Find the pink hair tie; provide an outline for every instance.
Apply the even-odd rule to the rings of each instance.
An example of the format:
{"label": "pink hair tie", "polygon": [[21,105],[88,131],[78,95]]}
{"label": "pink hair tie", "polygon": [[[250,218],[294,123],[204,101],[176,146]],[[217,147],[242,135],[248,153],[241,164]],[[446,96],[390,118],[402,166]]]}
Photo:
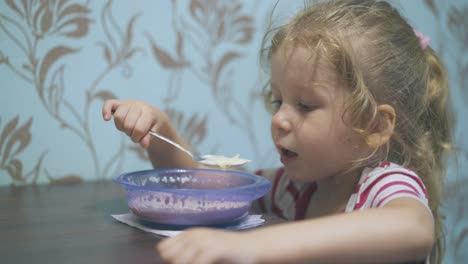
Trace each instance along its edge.
{"label": "pink hair tie", "polygon": [[422,49],[426,49],[429,46],[430,38],[422,33],[414,29],[413,30],[414,32],[419,41],[420,45]]}

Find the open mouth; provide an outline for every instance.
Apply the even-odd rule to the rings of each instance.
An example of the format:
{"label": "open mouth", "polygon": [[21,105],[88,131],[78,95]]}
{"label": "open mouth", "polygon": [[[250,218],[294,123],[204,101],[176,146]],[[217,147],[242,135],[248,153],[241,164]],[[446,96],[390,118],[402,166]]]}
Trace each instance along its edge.
{"label": "open mouth", "polygon": [[280,147],[280,151],[281,155],[286,157],[291,158],[296,157],[298,154],[294,152],[287,149],[281,148]]}

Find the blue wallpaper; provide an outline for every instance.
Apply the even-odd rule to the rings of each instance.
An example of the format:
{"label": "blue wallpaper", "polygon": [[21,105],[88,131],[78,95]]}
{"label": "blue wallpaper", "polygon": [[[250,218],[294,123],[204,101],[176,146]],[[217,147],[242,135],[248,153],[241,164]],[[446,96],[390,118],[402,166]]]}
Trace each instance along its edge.
{"label": "blue wallpaper", "polygon": [[[123,172],[151,168],[144,150],[101,119],[102,100],[109,98],[129,98],[147,101],[168,112],[178,129],[197,152],[230,155],[240,154],[253,160],[248,169],[280,165],[270,141],[268,115],[264,110],[260,95],[262,75],[258,61],[258,50],[269,12],[276,1],[249,1],[245,0],[219,1],[188,0],[178,1],[81,1],[75,0],[39,1],[5,1],[0,3],[0,185],[16,184],[20,185],[37,183],[44,184],[67,183],[106,179]],[[448,240],[447,263],[465,263],[468,259],[468,225],[466,208],[468,175],[468,143],[464,136],[467,130],[468,94],[466,87],[468,76],[468,1],[447,1],[392,1],[418,30],[430,36],[432,46],[442,57],[449,73],[452,99],[456,115],[455,137],[459,153],[450,163],[445,204]],[[303,2],[280,1],[278,9],[283,17],[289,17]]]}

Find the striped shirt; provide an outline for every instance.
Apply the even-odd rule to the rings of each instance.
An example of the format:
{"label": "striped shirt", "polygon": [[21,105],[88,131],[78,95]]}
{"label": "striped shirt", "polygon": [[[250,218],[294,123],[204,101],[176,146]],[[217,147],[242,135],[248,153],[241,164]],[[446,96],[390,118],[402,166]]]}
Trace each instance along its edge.
{"label": "striped shirt", "polygon": [[[365,168],[355,189],[348,201],[345,212],[349,212],[381,207],[392,200],[397,198],[404,197],[414,198],[422,203],[428,208],[428,204],[427,191],[422,181],[415,172],[409,169],[390,162],[383,162],[375,168]],[[267,178],[272,181],[272,189],[270,193],[259,200],[260,208],[265,212],[272,213],[281,218],[287,220],[300,220],[305,218],[307,209],[310,201],[317,188],[316,183],[301,184],[293,182],[287,176],[283,168],[269,170],[258,170],[256,174]]]}
{"label": "striped shirt", "polygon": [[[360,179],[349,199],[344,212],[349,212],[374,208],[378,208],[397,198],[404,197],[414,198],[419,201],[430,211],[428,203],[427,191],[422,181],[413,170],[388,162],[383,162],[375,168],[365,168],[361,174]],[[307,209],[310,201],[317,188],[317,183],[300,184],[295,183],[289,179],[285,172],[284,168],[269,170],[258,170],[256,174],[267,178],[272,181],[272,189],[270,193],[258,200],[260,208],[263,212],[272,213],[285,220],[300,220],[305,218]],[[419,262],[429,264],[429,255],[425,261]]]}
{"label": "striped shirt", "polygon": [[428,202],[427,191],[422,181],[414,171],[389,162],[382,162],[377,168],[368,168],[364,169],[359,182],[349,200],[345,210],[346,212],[350,212],[358,210],[363,210],[371,208],[378,208],[383,206],[387,203],[397,198],[404,197],[414,198],[422,203],[430,211]]}

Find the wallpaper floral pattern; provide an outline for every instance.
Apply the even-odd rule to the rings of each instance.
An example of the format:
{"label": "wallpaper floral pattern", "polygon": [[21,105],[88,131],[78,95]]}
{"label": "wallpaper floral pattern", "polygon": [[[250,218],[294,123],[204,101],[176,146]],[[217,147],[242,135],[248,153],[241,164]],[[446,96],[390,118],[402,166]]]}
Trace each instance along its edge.
{"label": "wallpaper floral pattern", "polygon": [[[242,1],[189,1],[185,6],[175,1],[170,2],[173,18],[170,30],[177,36],[173,50],[162,49],[158,39],[149,32],[145,32],[147,43],[135,43],[134,32],[138,14],[132,15],[124,25],[113,14],[113,2],[109,1],[92,12],[89,2],[83,2],[62,0],[54,1],[10,1],[6,0],[2,9],[0,24],[4,36],[15,46],[19,48],[20,54],[9,54],[0,50],[0,61],[9,71],[8,76],[22,79],[35,89],[43,107],[62,130],[68,130],[86,146],[88,154],[92,157],[95,179],[107,179],[123,170],[123,159],[128,151],[136,154],[139,159],[146,160],[146,155],[142,149],[128,142],[122,142],[108,161],[100,160],[90,125],[92,104],[101,102],[106,99],[118,97],[112,89],[100,89],[101,82],[115,71],[120,69],[123,78],[132,78],[132,66],[129,61],[140,53],[145,55],[152,54],[146,58],[156,60],[167,73],[167,90],[160,107],[168,112],[191,145],[196,149],[198,144],[205,139],[207,116],[196,113],[181,113],[172,104],[183,90],[181,85],[184,74],[192,74],[211,90],[217,110],[222,112],[231,124],[240,128],[247,133],[252,144],[256,144],[253,134],[254,128],[248,106],[239,103],[237,98],[231,92],[235,90],[230,79],[235,67],[235,61],[244,56],[243,46],[251,43],[254,30],[253,17],[243,10]],[[32,139],[31,124],[35,120],[32,116],[22,124],[19,115],[0,122],[3,131],[1,140],[2,158],[1,168],[15,184],[43,182],[39,175],[45,176],[50,183],[63,182],[77,182],[89,177],[73,172],[57,176],[42,166],[42,162],[50,149],[46,150],[37,157],[35,166],[29,171],[17,156],[26,151]],[[74,62],[66,59],[81,52],[83,48],[73,44],[73,40],[90,37],[90,28],[101,27],[103,32],[96,44],[102,49],[102,58],[106,63],[105,67],[93,76],[85,76],[93,79],[88,88],[80,88],[85,96],[85,103],[80,107],[75,107],[65,95],[65,90],[78,88],[66,84],[65,68]],[[10,60],[13,56],[22,56],[23,61],[16,63]],[[186,8],[184,16],[175,14],[182,8]],[[258,100],[259,96],[250,96],[251,100]],[[147,50],[143,50],[142,45],[147,45]]]}
{"label": "wallpaper floral pattern", "polygon": [[[197,152],[212,153],[225,150],[218,134],[224,135],[226,144],[247,146],[242,154],[256,161],[253,166],[275,165],[268,135],[268,122],[258,121],[267,116],[262,110],[261,83],[256,56],[268,12],[276,1],[218,0],[142,1],[132,4],[121,1],[37,0],[5,0],[0,3],[0,76],[2,93],[0,100],[0,184],[34,184],[39,183],[58,184],[107,179],[125,171],[149,168],[149,161],[143,149],[115,131],[111,126],[102,125],[100,110],[103,100],[111,98],[132,98],[138,95],[166,111],[184,137]],[[436,26],[430,27],[431,44],[441,55],[448,68],[454,94],[453,99],[457,116],[456,138],[460,150],[458,162],[453,164],[451,173],[459,176],[448,178],[446,206],[447,214],[446,224],[448,237],[447,254],[448,263],[463,263],[467,261],[468,225],[466,206],[468,178],[467,170],[468,146],[463,137],[468,125],[464,118],[468,110],[468,1],[446,1],[421,0],[410,2],[398,1],[423,32],[428,20]],[[191,109],[187,101],[200,108]],[[419,13],[422,8],[427,11],[423,16]],[[72,157],[84,157],[77,161]]]}

